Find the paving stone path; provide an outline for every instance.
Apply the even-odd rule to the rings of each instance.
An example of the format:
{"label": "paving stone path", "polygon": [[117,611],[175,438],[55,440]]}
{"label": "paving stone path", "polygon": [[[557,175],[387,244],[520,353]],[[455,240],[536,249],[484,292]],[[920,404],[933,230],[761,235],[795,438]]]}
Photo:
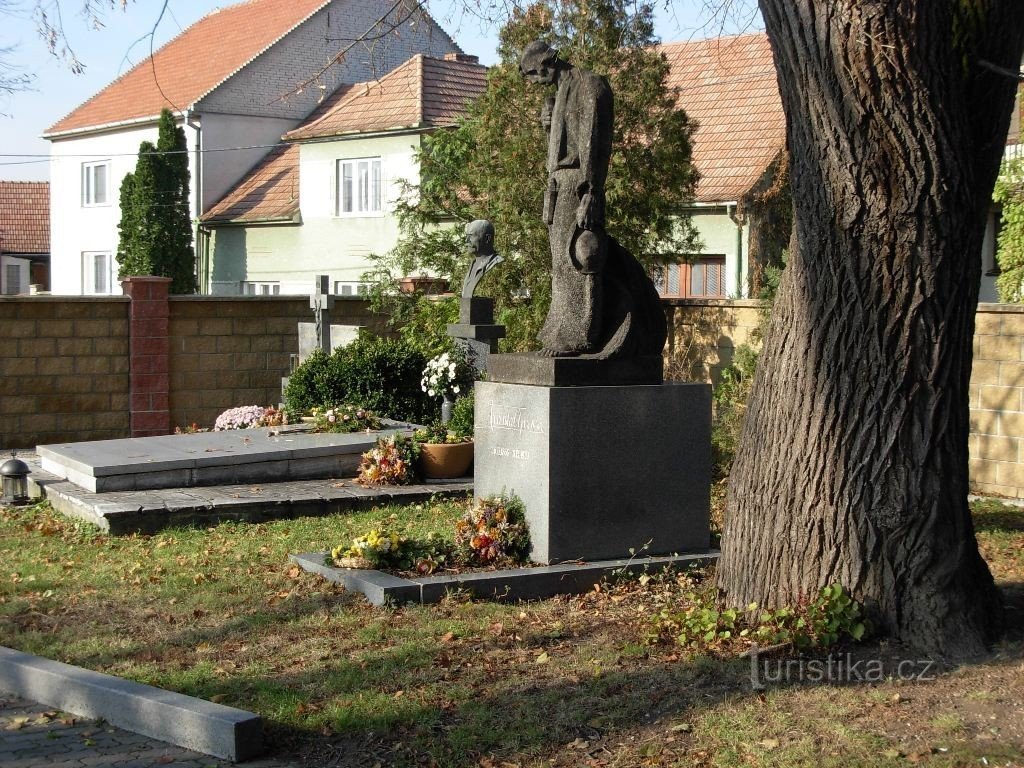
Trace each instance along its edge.
{"label": "paving stone path", "polygon": [[[235,764],[117,728],[103,722],[78,718],[0,691],[0,766],[8,768],[100,768],[107,766],[118,768],[145,768],[170,765],[176,768],[224,768]],[[292,768],[286,763],[268,759],[246,762],[246,768]]]}

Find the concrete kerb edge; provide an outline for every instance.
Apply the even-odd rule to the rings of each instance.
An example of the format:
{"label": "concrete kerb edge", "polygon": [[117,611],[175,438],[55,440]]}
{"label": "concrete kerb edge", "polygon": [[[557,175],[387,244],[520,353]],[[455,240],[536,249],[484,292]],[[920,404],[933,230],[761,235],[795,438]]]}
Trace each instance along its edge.
{"label": "concrete kerb edge", "polygon": [[250,760],[263,754],[262,719],[253,713],[32,655],[0,646],[0,688],[16,695],[78,716],[104,720],[121,728],[188,749],[235,762]]}

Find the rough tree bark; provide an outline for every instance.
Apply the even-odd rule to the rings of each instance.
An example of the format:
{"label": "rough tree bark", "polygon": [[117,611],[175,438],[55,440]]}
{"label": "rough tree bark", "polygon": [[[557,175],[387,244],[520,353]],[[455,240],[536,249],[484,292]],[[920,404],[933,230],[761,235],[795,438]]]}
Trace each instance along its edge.
{"label": "rough tree bark", "polygon": [[730,484],[718,584],[728,604],[786,605],[839,581],[861,600],[886,631],[924,651],[957,657],[980,654],[1000,630],[1001,603],[991,576],[978,551],[968,507],[968,391],[984,222],[1006,135],[1016,83],[987,64],[1017,71],[1024,42],[1024,14],[1015,0],[759,0],[776,63],[787,128],[796,219],[791,253],[757,372]]}

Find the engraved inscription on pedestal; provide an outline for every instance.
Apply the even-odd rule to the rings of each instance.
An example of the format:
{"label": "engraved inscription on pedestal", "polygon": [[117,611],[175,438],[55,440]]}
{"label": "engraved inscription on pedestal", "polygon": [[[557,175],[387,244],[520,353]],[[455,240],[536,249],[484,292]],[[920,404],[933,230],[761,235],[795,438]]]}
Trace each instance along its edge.
{"label": "engraved inscription on pedestal", "polygon": [[475,463],[475,494],[483,496],[505,492],[517,494],[524,502],[532,540],[532,558],[539,562],[627,557],[632,553],[667,554],[705,549],[709,544],[710,434],[710,387],[702,384],[673,384],[646,386],[550,387],[483,381],[476,384]]}

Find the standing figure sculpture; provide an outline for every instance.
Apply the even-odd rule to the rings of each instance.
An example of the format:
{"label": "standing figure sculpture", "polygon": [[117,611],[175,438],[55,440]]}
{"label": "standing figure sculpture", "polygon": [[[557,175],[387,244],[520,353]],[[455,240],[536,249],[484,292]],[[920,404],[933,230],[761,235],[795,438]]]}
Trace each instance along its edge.
{"label": "standing figure sculpture", "polygon": [[657,293],[642,266],[605,231],[605,184],[612,147],[614,111],[612,90],[605,78],[558,58],[557,52],[542,41],[534,41],[524,48],[519,65],[523,76],[534,84],[557,86],[556,95],[546,100],[541,120],[548,134],[547,161],[548,182],[544,197],[544,221],[548,226],[552,265],[551,307],[539,336],[545,356],[592,356],[603,358],[661,353],[666,337],[665,319]]}

